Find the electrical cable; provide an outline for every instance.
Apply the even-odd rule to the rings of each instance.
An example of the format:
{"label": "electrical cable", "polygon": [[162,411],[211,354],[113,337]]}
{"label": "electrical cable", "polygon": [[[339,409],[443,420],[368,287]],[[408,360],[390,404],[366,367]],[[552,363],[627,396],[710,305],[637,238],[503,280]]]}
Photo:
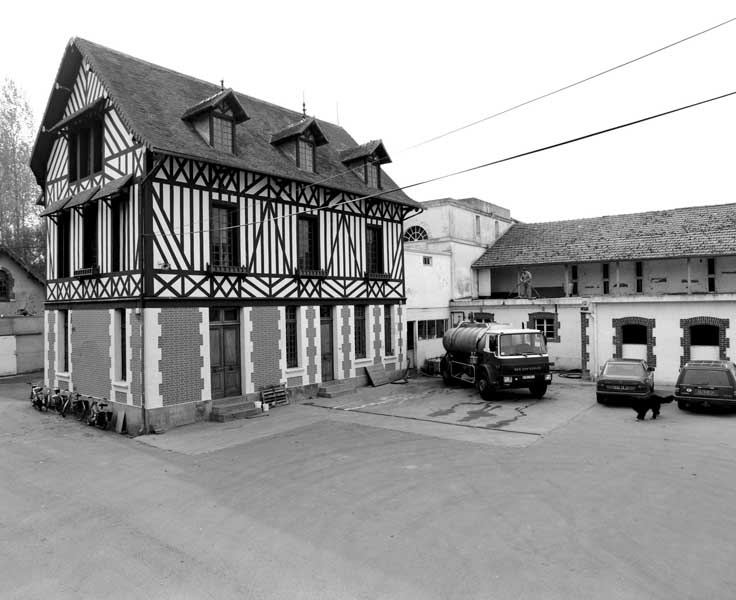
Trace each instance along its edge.
{"label": "electrical cable", "polygon": [[407,147],[401,150],[401,152],[420,147],[494,118],[498,117],[535,102],[572,88],[637,62],[719,28],[735,21],[736,17],[734,17],[698,32],[619,64],[559,88],[477,120]]}
{"label": "electrical cable", "polygon": [[[629,60],[603,70],[579,80],[512,106],[490,115],[416,143],[399,150],[398,155],[410,150],[418,148],[490,120],[509,113],[513,111],[595,79],[612,72],[635,63],[705,34],[736,21],[736,17],[734,17],[665,45]],[[344,170],[315,182],[306,185],[306,189],[332,180],[342,175],[356,170],[356,166]]]}
{"label": "electrical cable", "polygon": [[319,207],[309,208],[287,214],[218,229],[203,230],[173,233],[165,233],[147,234],[155,237],[175,235],[187,235],[215,231],[223,231],[261,224],[293,217],[302,214],[310,214],[320,210],[380,197],[386,194],[412,188],[507,162],[564,146],[646,122],[709,103],[732,96],[736,95],[736,90],[727,93],[652,115],[559,142],[466,168],[402,186],[398,186],[387,190],[381,190],[372,194],[338,202],[327,207]]}

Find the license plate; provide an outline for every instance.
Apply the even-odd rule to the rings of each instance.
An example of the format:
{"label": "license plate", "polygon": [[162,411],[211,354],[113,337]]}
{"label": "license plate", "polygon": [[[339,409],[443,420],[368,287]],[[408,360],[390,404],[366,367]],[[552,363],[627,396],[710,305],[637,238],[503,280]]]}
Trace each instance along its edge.
{"label": "license plate", "polygon": [[523,375],[522,378],[524,380],[531,380],[535,379],[535,376],[533,375]]}
{"label": "license plate", "polygon": [[630,386],[616,385],[612,385],[614,386],[609,386],[609,389],[613,390],[622,391],[633,391],[634,387]]}
{"label": "license plate", "polygon": [[703,389],[697,389],[697,394],[701,396],[717,396],[717,390]]}

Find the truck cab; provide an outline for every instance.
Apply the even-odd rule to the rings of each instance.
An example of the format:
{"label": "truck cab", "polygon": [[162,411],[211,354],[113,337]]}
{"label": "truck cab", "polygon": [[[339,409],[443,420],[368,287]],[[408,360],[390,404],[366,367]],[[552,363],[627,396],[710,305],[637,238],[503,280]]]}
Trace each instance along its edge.
{"label": "truck cab", "polygon": [[465,322],[447,331],[442,340],[447,354],[441,360],[440,371],[446,384],[451,385],[458,381],[473,382],[484,400],[490,400],[497,390],[513,388],[528,388],[534,397],[541,398],[545,393],[552,378],[549,369],[549,359],[544,335],[536,329],[514,328],[507,324]]}

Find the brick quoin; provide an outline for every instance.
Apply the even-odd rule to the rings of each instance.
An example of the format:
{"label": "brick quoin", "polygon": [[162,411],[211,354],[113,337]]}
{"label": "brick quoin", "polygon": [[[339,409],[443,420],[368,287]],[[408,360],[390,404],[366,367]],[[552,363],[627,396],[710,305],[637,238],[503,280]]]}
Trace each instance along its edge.
{"label": "brick quoin", "polygon": [[204,384],[201,374],[203,359],[200,354],[200,348],[203,342],[200,330],[203,315],[197,307],[179,307],[161,310],[158,316],[161,333],[158,346],[161,350],[161,359],[159,363],[159,369],[162,375],[162,380],[159,392],[163,400],[164,406],[199,401]]}
{"label": "brick quoin", "polygon": [[315,383],[317,374],[319,356],[316,344],[317,330],[318,323],[315,321],[318,317],[318,313],[315,307],[307,307],[305,312],[307,321],[306,334],[306,338],[305,342],[307,345],[306,349],[307,363],[307,381],[304,383]]}
{"label": "brick quoin", "polygon": [[56,315],[55,311],[46,311],[48,322],[48,352],[46,361],[48,381],[49,385],[53,385],[53,381],[55,377],[54,361],[56,350],[56,336],[55,332],[56,320]]}
{"label": "brick quoin", "polygon": [[[382,332],[384,324],[382,317],[381,305],[377,305],[373,307],[373,338],[374,360],[374,364],[382,364],[381,352],[383,347],[383,337]],[[386,304],[385,309],[390,311],[390,306]]]}
{"label": "brick quoin", "polygon": [[251,315],[252,328],[251,335],[253,371],[252,376],[255,391],[259,391],[266,387],[280,384],[282,374],[280,368],[281,352],[279,346],[279,340],[282,334],[279,328],[279,306],[257,306],[252,308]]}
{"label": "brick quoin", "polygon": [[70,312],[71,340],[71,352],[70,356],[74,387],[76,391],[98,397],[108,397],[111,385],[109,376],[110,370],[110,346],[112,342],[109,335],[110,327],[110,312],[106,309],[75,309]]}
{"label": "brick quoin", "polygon": [[142,314],[135,314],[134,310],[130,318],[130,330],[129,332],[131,355],[128,360],[130,365],[131,373],[130,389],[133,403],[134,406],[141,406],[141,401],[143,388],[142,373],[142,348],[143,344],[142,339]]}
{"label": "brick quoin", "polygon": [[340,349],[342,352],[342,363],[343,379],[350,379],[351,360],[350,362],[350,353],[352,345],[352,325],[350,317],[350,306],[342,306],[339,317],[340,328],[340,332],[342,336],[342,342]]}

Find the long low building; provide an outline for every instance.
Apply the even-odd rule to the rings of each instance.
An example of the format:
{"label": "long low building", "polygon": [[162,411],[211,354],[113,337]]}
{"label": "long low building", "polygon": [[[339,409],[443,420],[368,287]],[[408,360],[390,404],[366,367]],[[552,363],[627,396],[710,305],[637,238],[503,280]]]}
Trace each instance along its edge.
{"label": "long low building", "polygon": [[476,293],[473,299],[453,301],[451,311],[467,319],[481,312],[483,318],[537,328],[545,332],[552,361],[559,370],[580,369],[595,378],[606,359],[616,357],[645,358],[654,369],[657,383],[673,384],[682,365],[689,359],[731,359],[730,349],[736,333],[729,322],[736,310],[736,203],[564,221],[514,225],[474,263]]}

